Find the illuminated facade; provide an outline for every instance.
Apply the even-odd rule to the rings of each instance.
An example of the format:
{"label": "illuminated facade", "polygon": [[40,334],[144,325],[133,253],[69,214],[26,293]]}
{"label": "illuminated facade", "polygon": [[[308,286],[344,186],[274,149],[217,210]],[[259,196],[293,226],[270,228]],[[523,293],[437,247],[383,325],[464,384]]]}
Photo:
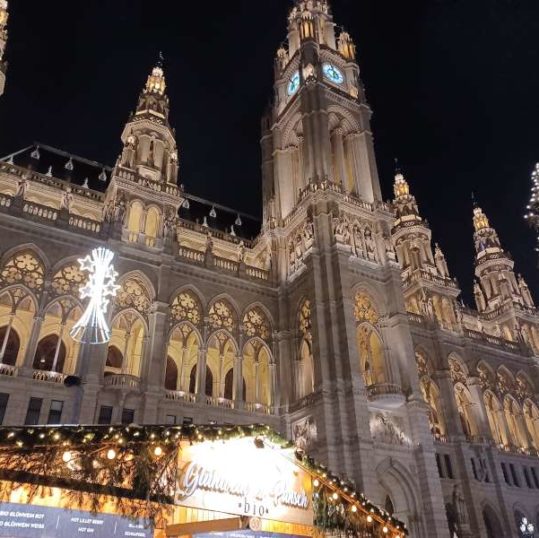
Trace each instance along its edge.
{"label": "illuminated facade", "polygon": [[[121,137],[124,148],[112,169],[44,146],[31,146],[0,162],[0,408],[4,424],[43,423],[265,423],[287,434],[340,474],[350,477],[370,498],[407,523],[413,537],[476,537],[516,537],[524,518],[535,523],[539,515],[539,420],[538,397],[539,317],[529,290],[480,207],[474,210],[476,260],[475,311],[465,307],[440,247],[432,248],[432,234],[402,173],[395,175],[393,204],[383,203],[370,126],[371,112],[361,84],[354,43],[345,31],[338,35],[327,0],[296,1],[288,20],[288,45],[278,50],[275,66],[275,102],[262,124],[263,222],[251,240],[251,218],[192,196],[181,189],[180,154],[168,119],[169,107],[163,68],[159,64],[152,71]],[[114,250],[119,290],[108,311],[112,332],[110,343],[87,347],[68,336],[84,310],[78,291],[87,281],[76,260],[100,245]],[[84,381],[80,387],[68,385],[81,373]]]}

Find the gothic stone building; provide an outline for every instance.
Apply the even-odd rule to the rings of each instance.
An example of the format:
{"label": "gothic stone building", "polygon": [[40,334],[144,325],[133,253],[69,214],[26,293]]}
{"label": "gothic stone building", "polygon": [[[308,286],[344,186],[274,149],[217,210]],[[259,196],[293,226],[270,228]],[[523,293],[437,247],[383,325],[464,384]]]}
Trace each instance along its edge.
{"label": "gothic stone building", "polygon": [[[275,63],[275,97],[272,111],[262,121],[263,223],[258,227],[250,218],[187,194],[179,185],[179,152],[170,122],[163,66],[155,67],[121,136],[123,149],[112,169],[39,144],[5,157],[0,166],[0,419],[5,425],[57,423],[267,423],[352,480],[375,501],[406,522],[412,537],[524,537],[527,525],[539,525],[539,316],[528,288],[480,207],[474,208],[476,311],[459,302],[460,290],[438,245],[433,250],[430,231],[402,174],[396,174],[392,204],[382,200],[370,125],[371,111],[365,97],[352,38],[343,31],[338,35],[327,0],[297,0],[288,18],[288,48],[279,48]],[[121,287],[108,312],[113,336],[107,345],[80,347],[68,334],[83,310],[78,291],[87,278],[76,260],[101,244],[113,249]],[[7,1],[0,0],[0,92],[4,86]],[[81,386],[69,386],[76,375],[83,377]]]}

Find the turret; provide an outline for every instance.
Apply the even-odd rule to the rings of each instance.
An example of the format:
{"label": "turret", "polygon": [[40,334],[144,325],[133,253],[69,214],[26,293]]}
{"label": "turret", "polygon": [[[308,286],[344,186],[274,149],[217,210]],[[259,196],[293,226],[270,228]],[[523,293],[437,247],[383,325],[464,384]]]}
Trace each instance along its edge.
{"label": "turret", "polygon": [[7,64],[4,60],[5,49],[6,47],[8,34],[7,29],[8,15],[8,4],[7,0],[0,0],[0,95],[4,93],[6,74]]}
{"label": "turret", "polygon": [[169,123],[169,101],[166,93],[166,82],[162,65],[160,61],[152,70],[140,95],[136,109],[125,126],[121,138],[124,145],[113,171],[110,183],[107,189],[105,205],[105,217],[124,241],[142,244],[153,249],[170,248],[174,240],[179,208],[183,202],[180,190],[177,185],[178,175],[178,153],[174,133]]}
{"label": "turret", "polygon": [[489,312],[509,303],[532,307],[534,302],[523,278],[518,282],[514,272],[514,262],[504,250],[496,230],[491,226],[488,218],[482,209],[476,205],[473,212],[474,240],[476,253],[475,274],[478,280],[475,286],[474,293],[479,311]]}
{"label": "turret", "polygon": [[135,113],[131,117],[124,130],[122,136],[124,147],[119,160],[119,165],[135,172],[146,179],[176,185],[178,178],[178,153],[173,131],[169,123],[169,100],[165,92],[166,84],[163,68],[160,62],[152,71],[147,80],[146,85],[139,97]]}
{"label": "turret", "polygon": [[457,311],[458,307],[456,300],[460,293],[457,283],[451,278],[446,259],[439,245],[435,246],[434,253],[432,246],[432,233],[428,225],[421,216],[415,197],[411,194],[409,185],[403,174],[398,170],[395,176],[393,208],[396,218],[392,233],[392,238],[402,270],[407,309],[411,312],[425,316],[446,330],[459,330]]}

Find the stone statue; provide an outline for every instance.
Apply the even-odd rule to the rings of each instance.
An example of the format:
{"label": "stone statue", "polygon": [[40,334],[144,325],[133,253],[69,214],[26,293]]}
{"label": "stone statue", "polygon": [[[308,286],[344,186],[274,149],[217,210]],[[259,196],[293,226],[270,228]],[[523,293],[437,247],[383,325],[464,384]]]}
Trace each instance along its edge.
{"label": "stone statue", "polygon": [[60,208],[69,211],[72,201],[73,197],[71,193],[71,188],[68,187],[66,191],[64,192],[62,196]]}
{"label": "stone statue", "polygon": [[372,232],[369,228],[366,228],[364,236],[365,238],[365,243],[367,254],[368,259],[376,261],[377,259],[376,247],[376,243],[373,237]]}
{"label": "stone statue", "polygon": [[239,245],[238,246],[238,261],[240,264],[244,264],[245,262],[245,246],[244,241],[240,241]]}
{"label": "stone statue", "polygon": [[21,178],[18,182],[18,187],[15,196],[20,197],[24,199],[26,193],[28,188],[28,183],[25,178]]}

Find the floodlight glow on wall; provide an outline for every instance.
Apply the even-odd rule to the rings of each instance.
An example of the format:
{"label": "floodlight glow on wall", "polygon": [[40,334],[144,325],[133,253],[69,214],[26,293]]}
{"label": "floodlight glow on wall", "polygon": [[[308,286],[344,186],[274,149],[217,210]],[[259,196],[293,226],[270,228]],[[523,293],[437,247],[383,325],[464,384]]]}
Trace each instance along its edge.
{"label": "floodlight glow on wall", "polygon": [[89,281],[80,291],[81,299],[90,299],[88,306],[79,321],[75,324],[70,333],[71,337],[78,342],[95,345],[108,342],[111,337],[111,330],[105,316],[109,303],[109,298],[115,296],[119,287],[115,284],[118,274],[114,269],[112,262],[115,253],[107,249],[101,247],[93,250],[86,258],[78,260],[82,271],[89,272]]}

